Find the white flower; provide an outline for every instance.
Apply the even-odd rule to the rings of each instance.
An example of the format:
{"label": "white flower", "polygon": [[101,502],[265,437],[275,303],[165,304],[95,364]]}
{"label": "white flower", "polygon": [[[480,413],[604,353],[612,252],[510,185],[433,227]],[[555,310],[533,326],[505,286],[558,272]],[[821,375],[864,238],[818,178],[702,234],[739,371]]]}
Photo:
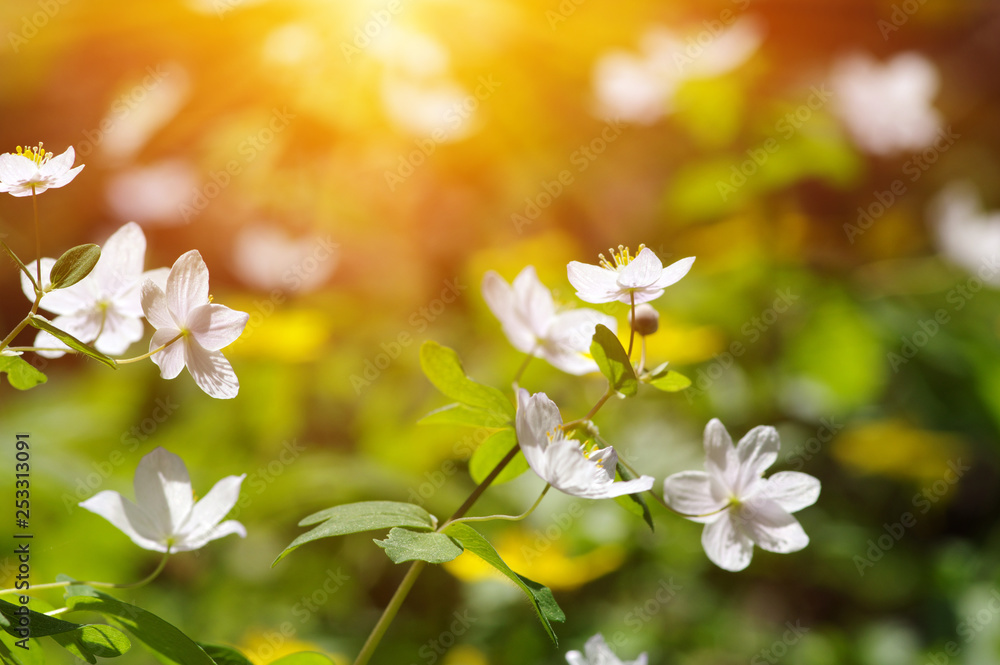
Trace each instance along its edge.
{"label": "white flower", "polygon": [[220,350],[240,337],[250,315],[211,302],[208,284],[209,276],[207,268],[198,250],[191,250],[177,259],[167,277],[165,291],[149,279],[142,284],[141,305],[148,321],[156,330],[150,342],[150,352],[181,335],[181,339],[151,357],[159,367],[163,378],[172,380],[186,366],[199,387],[214,398],[233,398],[238,394],[239,382],[230,364]]}
{"label": "white flower", "polygon": [[973,185],[968,181],[951,182],[930,204],[930,214],[934,222],[939,247],[942,254],[956,264],[994,286],[1000,286],[1000,275],[994,267],[1000,254],[1000,211],[984,211],[978,195]]}
{"label": "white flower", "polygon": [[0,192],[6,192],[17,197],[23,197],[41,193],[47,189],[61,187],[69,183],[85,165],[72,168],[75,157],[75,150],[71,146],[63,153],[54,157],[40,145],[29,149],[18,147],[16,153],[5,153],[0,156]]}
{"label": "white flower", "polygon": [[[725,30],[714,34],[703,31],[697,35],[682,36],[658,26],[649,29],[641,38],[639,55],[619,50],[611,51],[599,58],[594,69],[594,86],[597,99],[597,113],[600,117],[650,125],[673,110],[675,94],[685,81],[721,75],[741,65],[757,50],[763,38],[763,30],[758,21],[750,17],[742,17]],[[712,38],[704,44],[703,35]],[[696,49],[691,46],[697,38]]]}
{"label": "white flower", "polygon": [[939,75],[933,63],[925,57],[915,52],[906,52],[897,55],[887,63],[881,64],[868,55],[857,53],[840,58],[833,66],[830,81],[836,110],[859,147],[872,154],[881,155],[924,149],[933,142],[939,131],[941,116],[931,104],[939,86]]}
{"label": "white flower", "polygon": [[518,442],[525,457],[534,472],[553,487],[568,494],[591,499],[611,498],[627,494],[642,492],[652,488],[653,478],[646,476],[622,482],[614,482],[617,463],[617,454],[611,446],[592,452],[588,458],[578,442],[566,438],[561,428],[562,420],[557,407],[543,392],[529,396],[527,390],[519,389],[518,394],[518,407],[516,417],[516,429]]}
{"label": "white flower", "polygon": [[219,523],[236,504],[244,475],[223,477],[203,498],[195,502],[189,475],[183,461],[176,455],[158,447],[139,461],[134,479],[135,503],[115,491],[105,490],[78,505],[103,517],[123,532],[141,548],[161,552],[177,552],[199,549],[211,541],[235,533],[245,538],[247,532],[240,522],[232,520]]}
{"label": "white flower", "polygon": [[[140,226],[129,222],[109,237],[102,247],[100,258],[91,273],[82,280],[66,288],[51,291],[42,296],[41,307],[58,315],[52,322],[54,326],[93,346],[102,353],[113,356],[121,355],[144,334],[143,313],[140,301],[140,286],[145,278],[163,284],[168,271],[164,268],[143,272],[146,240]],[[66,345],[47,332],[40,331],[35,340],[35,346],[41,348],[67,349]],[[48,286],[50,273],[56,259],[44,258],[41,261],[43,289]],[[34,287],[22,271],[21,284],[24,293],[32,302],[35,298]],[[39,355],[51,358],[61,357],[64,351],[39,351]],[[28,266],[30,274],[35,275],[35,262]]]}
{"label": "white flower", "polygon": [[585,642],[584,653],[576,650],[571,651],[566,654],[566,660],[569,665],[647,665],[647,654],[643,653],[636,660],[625,662],[620,660],[609,647],[602,635],[598,633]]}
{"label": "white flower", "polygon": [[702,537],[702,544],[710,560],[723,569],[737,571],[747,568],[751,560],[754,543],[767,551],[785,553],[801,550],[808,545],[809,539],[799,523],[791,514],[816,502],[820,492],[820,481],[807,474],[790,471],[778,472],[765,480],[762,473],[776,461],[780,443],[777,432],[773,427],[759,426],[748,432],[735,448],[723,424],[713,418],[705,428],[706,471],[686,471],[669,476],[664,483],[665,502],[689,519],[706,524]]}
{"label": "white flower", "polygon": [[640,245],[638,254],[633,258],[626,247],[619,246],[618,252],[610,250],[615,264],[610,263],[602,253],[600,266],[571,261],[567,269],[569,281],[577,290],[576,295],[584,301],[597,304],[615,301],[638,304],[651,301],[661,296],[665,288],[677,282],[687,274],[696,257],[684,258],[665,268],[653,251]]}
{"label": "white flower", "polygon": [[504,332],[514,347],[525,353],[535,353],[562,371],[577,375],[598,371],[598,365],[588,355],[596,324],[603,324],[613,331],[617,329],[617,322],[611,317],[590,309],[579,309],[557,313],[551,293],[538,279],[534,267],[528,266],[522,270],[510,286],[499,274],[492,271],[485,274],[482,285],[483,296],[492,312],[502,324]]}

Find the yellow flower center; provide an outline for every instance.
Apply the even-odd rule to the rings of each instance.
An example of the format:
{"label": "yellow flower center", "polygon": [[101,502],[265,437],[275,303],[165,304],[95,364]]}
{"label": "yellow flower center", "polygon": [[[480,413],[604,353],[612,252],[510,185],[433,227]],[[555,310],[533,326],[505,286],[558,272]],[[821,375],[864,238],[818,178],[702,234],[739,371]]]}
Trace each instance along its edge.
{"label": "yellow flower center", "polygon": [[[619,244],[617,253],[614,249],[608,249],[614,262],[613,264],[605,257],[603,253],[599,255],[601,266],[609,270],[618,271],[630,263],[635,257],[630,254],[630,249]],[[640,244],[637,249],[636,256],[645,248],[645,244]]]}
{"label": "yellow flower center", "polygon": [[27,158],[34,162],[39,167],[45,164],[51,157],[52,153],[44,150],[42,141],[40,142],[37,147],[28,147],[16,146],[16,154]]}

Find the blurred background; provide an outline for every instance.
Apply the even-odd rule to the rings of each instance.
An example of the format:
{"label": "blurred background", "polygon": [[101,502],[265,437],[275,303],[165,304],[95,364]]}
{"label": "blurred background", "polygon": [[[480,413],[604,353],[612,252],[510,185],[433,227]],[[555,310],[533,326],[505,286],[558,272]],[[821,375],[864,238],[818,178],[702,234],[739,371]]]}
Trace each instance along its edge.
{"label": "blurred background", "polygon": [[[686,664],[1000,664],[1000,294],[1000,78],[1000,6],[986,0],[648,2],[383,0],[349,2],[6,0],[0,9],[0,151],[41,142],[57,153],[72,145],[85,168],[72,184],[39,197],[44,256],[106,238],[128,220],[140,223],[148,240],[146,268],[170,266],[179,254],[197,247],[209,265],[214,301],[251,313],[244,337],[225,351],[242,383],[236,400],[212,401],[185,374],[164,382],[151,362],[112,370],[82,359],[34,360],[50,382],[24,394],[0,384],[0,433],[30,432],[33,446],[33,581],[51,581],[56,574],[120,582],[140,579],[159,561],[76,503],[105,488],[131,495],[135,465],[159,445],[185,459],[199,497],[224,475],[248,473],[235,516],[249,532],[173,558],[154,585],[119,595],[158,614],[201,641],[232,644],[264,664],[287,652],[313,648],[350,663],[403,574],[363,534],[309,544],[272,569],[270,562],[299,532],[298,519],[334,504],[379,499],[418,502],[440,517],[450,515],[474,486],[464,469],[478,433],[414,422],[446,402],[419,373],[418,348],[428,338],[456,348],[474,379],[506,388],[521,361],[480,296],[481,276],[492,268],[509,280],[530,264],[562,305],[578,306],[564,269],[569,259],[593,263],[610,246],[647,244],[666,262],[697,255],[692,272],[656,302],[662,328],[650,341],[650,363],[668,361],[694,383],[680,394],[643,390],[635,400],[608,403],[596,419],[603,435],[643,472],[657,477],[703,466],[702,429],[718,416],[736,440],[757,424],[775,425],[783,437],[778,469],[802,470],[824,482],[819,503],[797,514],[812,542],[796,555],[756,552],[749,570],[734,575],[713,567],[700,547],[701,526],[654,508],[656,533],[612,502],[589,502],[551,493],[528,521],[483,527],[515,570],[552,588],[568,618],[553,649],[519,592],[463,557],[422,575],[373,662],[463,665],[564,662],[564,653],[601,631],[622,658]],[[554,397],[567,419],[582,416],[604,390],[603,378],[571,377],[535,360],[521,384]],[[0,231],[22,257],[34,258],[29,201],[0,198]],[[521,513],[542,487],[527,475],[487,492],[475,512]],[[12,265],[5,264],[0,323],[8,331],[28,310]],[[152,662],[138,645],[121,663]],[[605,307],[626,329],[624,305]]]}

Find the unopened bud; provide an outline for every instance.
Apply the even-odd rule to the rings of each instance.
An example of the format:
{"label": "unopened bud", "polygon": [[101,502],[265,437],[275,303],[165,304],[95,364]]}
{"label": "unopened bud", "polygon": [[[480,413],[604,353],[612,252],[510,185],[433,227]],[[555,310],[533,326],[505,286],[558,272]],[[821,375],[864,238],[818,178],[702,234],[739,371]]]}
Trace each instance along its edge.
{"label": "unopened bud", "polygon": [[650,304],[644,303],[635,307],[634,314],[634,318],[632,324],[634,331],[640,335],[645,336],[655,333],[658,329],[659,314]]}

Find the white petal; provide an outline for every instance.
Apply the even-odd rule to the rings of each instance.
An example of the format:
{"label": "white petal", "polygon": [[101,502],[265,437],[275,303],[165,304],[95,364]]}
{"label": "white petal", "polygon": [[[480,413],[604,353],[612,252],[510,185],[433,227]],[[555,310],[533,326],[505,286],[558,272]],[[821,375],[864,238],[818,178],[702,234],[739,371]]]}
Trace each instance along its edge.
{"label": "white petal", "polygon": [[198,386],[211,397],[219,399],[230,399],[237,396],[239,388],[239,383],[230,363],[220,351],[208,351],[189,339],[184,340],[185,364]]}
{"label": "white petal", "polygon": [[196,537],[186,539],[176,547],[176,551],[189,551],[199,549],[209,542],[232,534],[236,534],[244,538],[246,537],[246,529],[240,522],[233,520],[229,520],[220,524],[207,533],[200,534]]}
{"label": "white petal", "polygon": [[677,282],[687,274],[695,261],[695,257],[688,257],[678,261],[663,269],[661,273],[652,286],[661,289],[665,288]]}
{"label": "white petal", "polygon": [[548,471],[544,451],[549,444],[548,433],[563,423],[556,404],[543,393],[537,393],[529,397],[528,391],[522,388],[518,392],[518,406],[515,421],[517,437],[522,451],[533,470],[539,475],[547,480]]}
{"label": "white petal", "polygon": [[706,468],[713,482],[719,485],[713,488],[715,492],[729,495],[733,495],[739,469],[739,463],[732,440],[725,427],[718,419],[714,418],[706,425],[704,433],[704,445],[706,456]]}
{"label": "white petal", "polygon": [[84,167],[84,165],[80,165],[64,173],[51,176],[47,184],[47,187],[57,188],[65,185],[72,181],[76,176]]}
{"label": "white petal", "polygon": [[539,280],[533,266],[527,266],[521,271],[512,284],[515,308],[529,328],[537,336],[542,336],[548,328],[550,321],[555,314],[555,307],[551,293]]}
{"label": "white petal", "polygon": [[181,527],[180,534],[185,540],[198,540],[206,536],[214,530],[235,505],[239,497],[241,484],[247,475],[243,474],[239,476],[228,476],[218,481],[207,494],[195,504],[186,521]]}
{"label": "white petal", "polygon": [[117,492],[105,490],[78,505],[104,518],[121,531],[140,547],[145,549],[162,552],[166,552],[166,547],[157,540],[160,535],[157,528],[142,511],[130,501]]}
{"label": "white petal", "polygon": [[709,473],[697,471],[686,471],[671,475],[664,482],[664,500],[675,510],[681,513],[687,518],[697,522],[712,522],[718,520],[720,516],[718,511],[722,510],[728,503],[727,499],[717,497],[713,495]]}
{"label": "white petal", "polygon": [[535,344],[535,337],[515,312],[513,290],[499,274],[493,271],[489,271],[483,276],[482,287],[483,297],[492,313],[500,322],[505,334],[513,346],[518,350],[526,353],[531,351]]}
{"label": "white petal", "polygon": [[753,549],[753,542],[748,535],[739,530],[731,518],[731,513],[725,513],[722,518],[706,525],[702,535],[702,544],[709,559],[718,566],[726,570],[735,572],[745,569],[751,561]]}
{"label": "white petal", "polygon": [[762,498],[773,500],[787,512],[792,513],[814,504],[818,499],[821,489],[820,480],[808,474],[792,471],[783,471],[774,474],[764,481],[756,496]]}
{"label": "white petal", "polygon": [[736,446],[736,454],[739,461],[739,470],[735,485],[731,488],[739,498],[750,494],[754,485],[759,482],[765,471],[776,461],[780,445],[779,436],[775,428],[768,426],[758,426],[749,431]]}
{"label": "white petal", "polygon": [[180,457],[158,447],[141,459],[135,472],[134,487],[137,504],[163,532],[171,536],[178,533],[179,528],[187,519],[194,504],[191,482],[186,468]]}
{"label": "white petal", "polygon": [[11,186],[27,180],[35,180],[39,175],[37,167],[34,161],[24,156],[13,153],[5,153],[0,156],[0,181],[6,185]]}
{"label": "white petal", "polygon": [[165,328],[177,329],[178,325],[168,308],[166,295],[162,289],[155,284],[153,280],[148,279],[142,283],[141,292],[141,306],[147,321],[157,330]]}
{"label": "white petal", "polygon": [[[182,339],[172,344],[165,349],[153,355],[151,359],[160,369],[161,377],[168,380],[176,378],[183,369],[186,361],[184,347],[188,341]],[[176,329],[164,328],[155,332],[151,338],[149,351],[153,351],[173,339],[180,333]]]}
{"label": "white petal", "polygon": [[555,488],[565,493],[583,498],[594,499],[612,498],[627,494],[643,492],[651,489],[654,481],[653,477],[645,476],[623,482],[613,482],[615,470],[614,466],[617,456],[611,447],[599,451],[590,458],[585,457],[578,443],[570,439],[554,438],[545,451],[547,475],[542,477]]}
{"label": "white petal", "polygon": [[[53,348],[69,350],[69,347],[49,333],[40,330],[36,336],[34,342],[35,347],[41,349],[49,349]],[[59,358],[65,355],[65,351],[36,351],[35,353],[40,356],[51,359]]]}
{"label": "white petal", "polygon": [[797,520],[774,501],[762,499],[752,499],[739,507],[734,519],[742,521],[745,529],[751,537],[762,549],[773,552],[784,553],[799,551],[808,545],[809,539]]}
{"label": "white petal", "polygon": [[249,314],[218,304],[206,304],[191,310],[188,319],[189,328],[198,345],[209,351],[217,351],[227,346],[236,340],[242,333],[249,319]]}
{"label": "white petal", "polygon": [[617,279],[617,284],[626,289],[633,289],[647,287],[653,285],[661,276],[663,269],[662,263],[652,250],[644,247],[635,258],[620,270]]}
{"label": "white petal", "polygon": [[167,307],[180,324],[184,325],[189,313],[193,308],[209,303],[209,274],[206,264],[197,250],[190,250],[178,258],[171,269],[168,277],[166,293],[167,299]]}
{"label": "white petal", "polygon": [[104,328],[94,345],[98,350],[110,356],[122,356],[134,342],[138,341],[143,337],[144,331],[143,323],[139,318],[123,316],[114,309],[109,307],[105,313]]}
{"label": "white petal", "polygon": [[98,281],[100,291],[108,295],[116,294],[138,283],[141,277],[145,260],[146,240],[142,230],[136,223],[130,222],[120,228],[107,239],[101,249],[101,257],[89,277]]}
{"label": "white petal", "polygon": [[75,160],[75,149],[71,146],[61,154],[51,157],[42,167],[42,172],[46,175],[58,175],[63,174],[70,170]]}
{"label": "white petal", "polygon": [[614,271],[590,264],[573,261],[567,265],[567,275],[570,282],[577,290],[576,295],[584,301],[592,303],[601,303],[612,302],[618,298],[621,291],[617,281],[618,274]]}
{"label": "white petal", "polygon": [[597,363],[588,355],[597,323],[607,326],[613,333],[616,329],[616,321],[610,317],[590,309],[577,309],[558,314],[552,319],[546,335],[546,342],[539,351],[540,356],[562,371],[576,375],[580,375],[598,371]]}

